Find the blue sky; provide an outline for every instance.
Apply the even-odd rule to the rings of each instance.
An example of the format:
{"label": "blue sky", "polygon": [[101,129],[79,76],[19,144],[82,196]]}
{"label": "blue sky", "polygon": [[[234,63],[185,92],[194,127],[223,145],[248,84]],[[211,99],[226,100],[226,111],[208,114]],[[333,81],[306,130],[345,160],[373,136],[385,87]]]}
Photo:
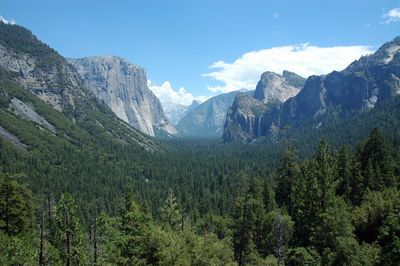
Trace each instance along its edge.
{"label": "blue sky", "polygon": [[[279,71],[283,68],[299,72],[303,75],[320,74],[334,69],[341,68],[362,54],[373,51],[376,47],[400,34],[400,8],[400,0],[337,0],[333,1],[309,0],[290,1],[286,0],[267,1],[255,0],[238,1],[234,0],[158,0],[107,1],[93,0],[36,0],[0,0],[0,15],[7,20],[15,20],[17,24],[27,27],[42,40],[66,57],[79,57],[111,54],[120,56],[147,69],[148,78],[152,81],[154,91],[174,101],[188,102],[192,96],[208,96],[243,87],[250,90],[260,75],[265,70]],[[276,62],[275,57],[283,57],[282,62]],[[329,66],[324,62],[337,60]]]}

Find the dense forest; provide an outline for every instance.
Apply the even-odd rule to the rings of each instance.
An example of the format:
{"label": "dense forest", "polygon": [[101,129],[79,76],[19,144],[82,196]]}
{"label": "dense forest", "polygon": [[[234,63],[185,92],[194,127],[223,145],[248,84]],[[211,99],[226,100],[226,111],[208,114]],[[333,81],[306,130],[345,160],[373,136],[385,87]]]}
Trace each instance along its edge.
{"label": "dense forest", "polygon": [[[40,189],[38,185],[31,182],[32,172],[17,172],[22,169],[35,169],[27,161],[4,141],[2,143],[0,201],[0,240],[1,265],[266,265],[397,265],[400,260],[400,234],[399,155],[392,141],[387,141],[378,128],[374,128],[366,139],[354,147],[333,148],[323,139],[310,157],[300,159],[293,140],[288,135],[284,145],[277,145],[270,150],[268,144],[237,146],[214,143],[174,142],[165,144],[165,152],[148,155],[142,158],[142,170],[125,183],[124,179],[92,180],[100,183],[90,191],[56,191],[61,187],[68,188],[69,178],[52,178],[63,185]],[[107,185],[111,190],[123,185],[117,192],[107,191]],[[144,167],[147,162],[152,167]],[[11,153],[5,156],[6,149]]]}

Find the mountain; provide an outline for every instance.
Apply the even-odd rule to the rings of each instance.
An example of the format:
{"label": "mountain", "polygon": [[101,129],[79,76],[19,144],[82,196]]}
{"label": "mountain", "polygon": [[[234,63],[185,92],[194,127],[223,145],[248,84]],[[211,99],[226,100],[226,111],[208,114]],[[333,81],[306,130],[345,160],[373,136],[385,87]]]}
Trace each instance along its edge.
{"label": "mountain", "polygon": [[[85,139],[92,139],[93,135],[97,136],[95,141],[112,142],[128,144],[133,143],[151,150],[156,149],[157,145],[151,140],[116,117],[107,106],[97,100],[90,92],[86,90],[75,68],[53,49],[41,42],[28,30],[20,26],[7,24],[0,22],[0,67],[2,87],[2,101],[0,126],[2,127],[3,137],[8,135],[10,139],[18,140],[30,149],[33,144],[25,134],[32,136],[43,136],[43,131],[61,140],[76,144]],[[28,132],[24,132],[24,128],[30,127],[32,122],[36,126]],[[51,141],[51,137],[46,137],[42,142]],[[17,123],[20,127],[16,127]]]}
{"label": "mountain", "polygon": [[260,124],[261,120],[260,117],[265,111],[267,106],[263,102],[256,99],[248,95],[243,94],[239,93],[235,98],[231,108],[228,111],[223,134],[224,139],[235,140],[243,140],[247,142],[256,137],[260,135],[261,126]]}
{"label": "mountain", "polygon": [[275,102],[285,102],[289,98],[296,95],[304,85],[305,79],[298,75],[294,73],[288,71],[284,71],[282,75],[267,71],[262,74],[260,80],[257,85],[255,90],[254,97],[264,103]]}
{"label": "mountain", "polygon": [[[269,107],[262,116],[256,116],[260,123],[257,129],[258,135],[252,135],[255,129],[245,130],[253,125],[243,122],[238,125],[226,124],[225,129],[228,134],[224,135],[225,141],[233,141],[239,139],[250,141],[262,136],[274,136],[278,130],[288,125],[295,127],[301,127],[307,124],[310,129],[318,129],[334,119],[343,119],[359,115],[373,109],[377,103],[388,100],[395,96],[400,94],[400,36],[378,48],[374,54],[362,57],[342,71],[335,71],[327,75],[309,77],[304,86],[298,94],[281,104]],[[232,133],[234,127],[244,129],[238,132],[236,136]],[[246,138],[241,138],[244,130]]]}
{"label": "mountain", "polygon": [[144,69],[138,66],[134,65],[119,57],[113,56],[105,56],[103,57],[90,57],[78,59],[69,59],[69,62],[75,67],[82,78],[84,85],[100,100],[107,104],[118,117],[140,131],[151,136],[172,136],[176,134],[176,130],[166,117],[160,102],[147,85],[146,73]]}
{"label": "mountain", "polygon": [[264,130],[261,118],[265,112],[273,107],[281,104],[291,97],[296,95],[304,84],[305,83],[305,79],[294,73],[287,71],[283,71],[282,76],[273,72],[267,71],[262,74],[254,92],[254,96],[248,95],[237,95],[233,103],[232,107],[228,110],[226,122],[224,128],[223,137],[225,141],[241,141],[248,142],[263,134]]}
{"label": "mountain", "polygon": [[[189,111],[180,121],[177,126],[177,128],[180,134],[185,137],[200,138],[217,138],[221,136],[223,131],[223,127],[226,119],[226,115],[227,111],[231,106],[235,98],[239,91],[236,91],[228,93],[219,95],[211,98]],[[254,92],[244,92],[252,94]]]}
{"label": "mountain", "polygon": [[166,116],[173,125],[177,125],[182,118],[190,111],[194,108],[201,104],[195,100],[193,100],[193,101],[189,106],[170,102],[163,102],[162,104],[164,112]]}

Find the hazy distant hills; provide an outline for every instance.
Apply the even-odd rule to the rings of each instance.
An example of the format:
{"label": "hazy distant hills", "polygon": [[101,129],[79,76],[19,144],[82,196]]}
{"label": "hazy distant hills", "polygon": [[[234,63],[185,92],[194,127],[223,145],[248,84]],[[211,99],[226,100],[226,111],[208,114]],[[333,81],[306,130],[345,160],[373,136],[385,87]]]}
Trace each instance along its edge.
{"label": "hazy distant hills", "polygon": [[[189,111],[180,121],[176,126],[181,136],[192,138],[218,138],[222,136],[224,126],[228,109],[231,107],[234,100],[239,91],[235,91],[228,93],[219,95],[211,98]],[[251,94],[254,92],[243,92],[247,94]]]}

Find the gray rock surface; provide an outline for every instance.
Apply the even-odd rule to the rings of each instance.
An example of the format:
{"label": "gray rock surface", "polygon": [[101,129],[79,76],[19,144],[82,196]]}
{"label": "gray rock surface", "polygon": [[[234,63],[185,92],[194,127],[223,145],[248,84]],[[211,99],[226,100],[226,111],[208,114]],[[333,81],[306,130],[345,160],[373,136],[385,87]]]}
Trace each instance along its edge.
{"label": "gray rock surface", "polygon": [[304,84],[305,79],[293,73],[286,71],[284,71],[283,75],[275,74],[277,73],[267,71],[262,74],[260,80],[257,85],[254,95],[254,99],[255,98],[261,101],[266,104],[270,102],[285,102],[289,98],[295,96],[300,90]]}
{"label": "gray rock surface", "polygon": [[135,128],[151,136],[170,135],[168,136],[176,135],[177,131],[169,121],[165,115],[160,102],[148,87],[147,82],[146,73],[144,69],[128,62],[120,57],[112,56],[104,56],[102,57],[91,57],[79,59],[69,59],[69,62],[75,67],[82,78],[85,86],[99,99],[108,105],[117,116]]}
{"label": "gray rock surface", "polygon": [[249,142],[253,139],[262,134],[262,130],[261,117],[266,112],[267,105],[260,101],[248,95],[242,94],[238,94],[235,99],[231,108],[229,109],[224,127],[223,136],[224,140],[234,141]]}
{"label": "gray rock surface", "polygon": [[23,150],[25,150],[27,149],[27,145],[23,143],[14,135],[5,129],[1,126],[0,127],[0,136],[11,142],[14,145],[19,148]]}
{"label": "gray rock surface", "polygon": [[40,58],[24,52],[20,50],[13,49],[5,46],[0,43],[0,67],[9,71],[18,72],[17,82],[35,94],[60,112],[66,109],[74,109],[77,101],[81,98],[85,97],[85,92],[82,88],[82,84],[78,74],[72,66],[57,56],[53,63],[44,65]]}
{"label": "gray rock surface", "polygon": [[282,75],[267,71],[262,74],[258,83],[253,97],[239,94],[235,99],[232,106],[228,112],[226,122],[224,126],[223,137],[224,141],[228,142],[235,141],[249,142],[258,137],[266,134],[266,132],[276,132],[276,125],[272,123],[267,127],[263,118],[266,112],[281,104],[291,97],[295,96],[301,89],[304,84],[305,79],[298,75],[288,71],[284,71]]}
{"label": "gray rock surface", "polygon": [[12,98],[10,102],[10,106],[14,109],[17,114],[30,121],[34,122],[39,125],[46,128],[52,132],[52,133],[56,133],[56,128],[51,124],[42,116],[37,113],[33,107],[16,98]]}

